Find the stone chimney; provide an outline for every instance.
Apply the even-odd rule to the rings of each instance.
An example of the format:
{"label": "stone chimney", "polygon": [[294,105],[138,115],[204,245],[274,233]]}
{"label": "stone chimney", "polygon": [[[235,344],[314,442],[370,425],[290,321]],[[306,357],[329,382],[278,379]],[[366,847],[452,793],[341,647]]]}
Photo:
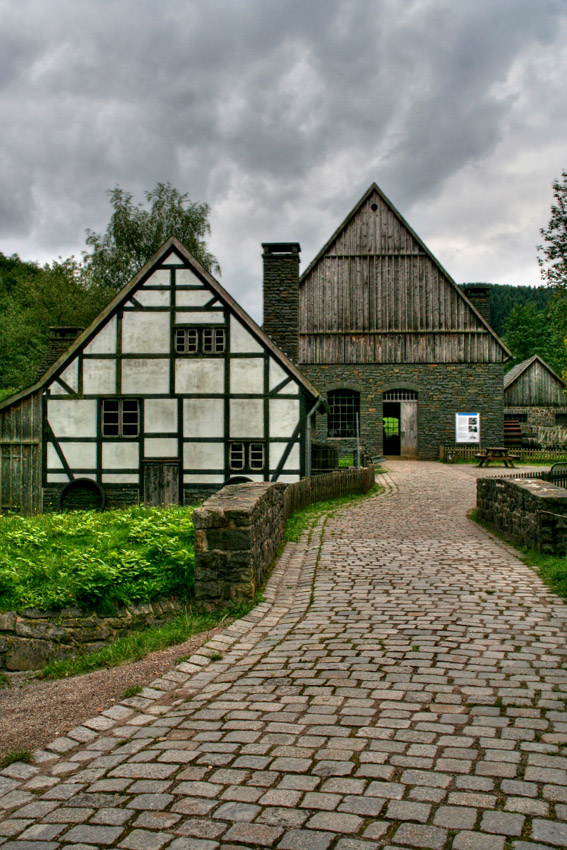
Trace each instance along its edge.
{"label": "stone chimney", "polygon": [[36,381],[42,378],[48,370],[70,346],[84,329],[83,327],[63,327],[59,326],[49,328],[50,333],[47,348],[42,361],[35,378]]}
{"label": "stone chimney", "polygon": [[464,293],[473,305],[488,323],[490,325],[491,321],[490,308],[490,289],[488,286],[481,284],[474,284],[468,285],[464,288]]}
{"label": "stone chimney", "polygon": [[264,276],[263,283],[264,324],[263,329],[273,342],[297,365],[299,357],[299,275],[300,243],[262,243]]}

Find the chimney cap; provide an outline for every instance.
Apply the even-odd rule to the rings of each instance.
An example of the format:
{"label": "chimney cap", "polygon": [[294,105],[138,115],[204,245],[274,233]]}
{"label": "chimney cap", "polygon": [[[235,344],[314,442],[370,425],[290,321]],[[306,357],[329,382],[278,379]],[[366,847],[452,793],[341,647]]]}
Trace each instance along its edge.
{"label": "chimney cap", "polygon": [[301,245],[297,242],[271,242],[267,243],[262,243],[262,247],[264,251],[264,255],[281,254],[299,254],[301,250]]}

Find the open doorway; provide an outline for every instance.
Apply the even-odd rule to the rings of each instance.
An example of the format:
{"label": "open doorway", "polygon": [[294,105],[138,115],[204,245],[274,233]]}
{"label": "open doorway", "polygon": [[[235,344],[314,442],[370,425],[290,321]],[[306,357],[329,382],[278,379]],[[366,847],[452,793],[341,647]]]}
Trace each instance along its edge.
{"label": "open doorway", "polygon": [[383,451],[385,455],[409,457],[417,457],[417,440],[418,436],[417,423],[417,392],[409,390],[399,389],[387,391],[383,397]]}

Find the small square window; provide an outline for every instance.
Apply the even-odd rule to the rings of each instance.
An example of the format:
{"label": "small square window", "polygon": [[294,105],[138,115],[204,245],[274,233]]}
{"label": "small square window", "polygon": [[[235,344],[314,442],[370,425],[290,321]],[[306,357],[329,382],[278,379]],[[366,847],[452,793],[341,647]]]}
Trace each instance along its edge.
{"label": "small square window", "polygon": [[231,470],[243,470],[245,467],[245,447],[244,443],[230,443],[230,450],[229,465]]}
{"label": "small square window", "polygon": [[135,399],[105,399],[102,403],[102,433],[103,437],[123,437],[134,438],[138,436],[139,432],[140,415],[139,400]]}
{"label": "small square window", "polygon": [[249,447],[249,466],[251,470],[262,470],[264,467],[264,445],[261,443],[251,443]]}

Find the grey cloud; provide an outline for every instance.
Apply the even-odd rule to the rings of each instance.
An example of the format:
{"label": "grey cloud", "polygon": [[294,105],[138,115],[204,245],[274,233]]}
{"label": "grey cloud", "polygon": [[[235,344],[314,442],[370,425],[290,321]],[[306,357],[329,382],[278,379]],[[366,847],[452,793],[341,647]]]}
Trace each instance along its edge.
{"label": "grey cloud", "polygon": [[[468,191],[466,168],[491,160],[537,98],[544,122],[552,119],[544,107],[563,97],[564,57],[549,78],[543,99],[536,88],[507,86],[512,70],[521,66],[526,52],[558,51],[566,18],[563,2],[522,0],[339,0],[168,0],[160,5],[151,0],[0,0],[0,106],[6,119],[0,134],[0,250],[10,254],[12,241],[28,245],[28,255],[81,250],[85,228],[103,229],[110,213],[104,191],[117,183],[141,198],[143,190],[164,179],[213,207],[213,242],[225,274],[234,280],[238,295],[256,306],[260,240],[270,238],[300,238],[306,259],[311,257],[374,178],[406,214],[435,199],[437,221],[454,205],[443,200],[446,189],[462,173],[462,192]],[[526,136],[526,151],[535,145],[532,132]]]}

